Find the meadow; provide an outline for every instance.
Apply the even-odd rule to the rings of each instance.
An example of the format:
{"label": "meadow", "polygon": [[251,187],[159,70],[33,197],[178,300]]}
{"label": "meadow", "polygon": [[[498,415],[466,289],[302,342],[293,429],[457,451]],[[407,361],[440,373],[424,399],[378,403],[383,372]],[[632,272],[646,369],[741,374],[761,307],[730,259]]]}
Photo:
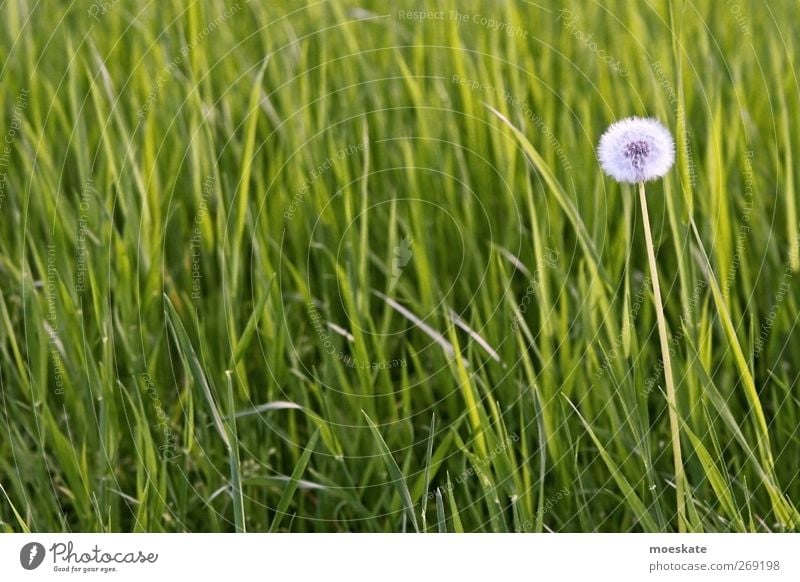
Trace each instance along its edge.
{"label": "meadow", "polygon": [[[800,147],[797,3],[792,0],[494,1],[380,2],[373,0],[202,0],[37,2],[4,0],[0,16],[0,531],[13,532],[763,532],[800,531],[800,293],[800,230],[795,147]],[[612,121],[633,115],[658,117],[676,139],[676,164],[663,180],[647,185],[647,199],[667,326],[676,404],[670,409],[637,191],[602,174],[596,152],[599,137]],[[682,471],[676,474],[672,446],[682,450]]]}

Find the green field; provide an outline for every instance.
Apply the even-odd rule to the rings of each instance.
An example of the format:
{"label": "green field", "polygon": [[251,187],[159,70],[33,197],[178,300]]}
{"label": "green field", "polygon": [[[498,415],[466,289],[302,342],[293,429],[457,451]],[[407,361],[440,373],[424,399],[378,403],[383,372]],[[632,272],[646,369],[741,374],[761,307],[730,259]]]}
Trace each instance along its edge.
{"label": "green field", "polygon": [[[0,420],[0,531],[563,532],[800,532],[800,229],[795,147],[800,148],[799,23],[796,0],[715,0],[439,2],[197,0],[40,2],[7,0],[0,3]],[[677,161],[667,177],[646,187],[677,396],[672,427],[638,192],[603,175],[595,149],[608,124],[631,115],[658,117],[676,137]],[[673,464],[674,442],[681,444],[681,470]]]}

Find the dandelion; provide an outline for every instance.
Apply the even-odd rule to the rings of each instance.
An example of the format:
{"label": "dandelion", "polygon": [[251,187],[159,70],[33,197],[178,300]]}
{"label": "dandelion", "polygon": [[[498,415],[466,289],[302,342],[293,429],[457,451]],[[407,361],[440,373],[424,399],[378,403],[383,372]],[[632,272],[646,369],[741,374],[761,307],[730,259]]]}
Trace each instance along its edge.
{"label": "dandelion", "polygon": [[638,184],[646,245],[650,268],[664,372],[676,484],[677,510],[679,531],[684,532],[686,527],[685,494],[685,477],[682,460],[676,395],[671,365],[669,342],[660,289],[657,266],[649,219],[644,183],[664,177],[674,163],[675,155],[674,141],[670,133],[659,121],[649,118],[630,117],[612,124],[601,137],[598,148],[598,155],[603,171],[616,180],[623,183]]}
{"label": "dandelion", "polygon": [[675,157],[674,142],[670,133],[659,121],[649,118],[631,117],[619,121],[611,125],[600,139],[598,154],[603,170],[609,175],[619,182],[634,184],[658,179],[663,177],[673,165]]}

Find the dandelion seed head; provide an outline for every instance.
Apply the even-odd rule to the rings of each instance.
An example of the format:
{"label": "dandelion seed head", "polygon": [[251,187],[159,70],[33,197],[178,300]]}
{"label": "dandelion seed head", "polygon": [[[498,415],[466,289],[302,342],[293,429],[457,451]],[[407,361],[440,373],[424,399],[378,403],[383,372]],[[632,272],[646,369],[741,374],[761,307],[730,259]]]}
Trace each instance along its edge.
{"label": "dandelion seed head", "polygon": [[673,165],[675,157],[675,148],[673,139],[669,131],[657,120],[650,118],[630,117],[613,123],[601,137],[598,148],[598,155],[603,171],[616,180],[625,183],[636,183],[655,180],[664,176]]}

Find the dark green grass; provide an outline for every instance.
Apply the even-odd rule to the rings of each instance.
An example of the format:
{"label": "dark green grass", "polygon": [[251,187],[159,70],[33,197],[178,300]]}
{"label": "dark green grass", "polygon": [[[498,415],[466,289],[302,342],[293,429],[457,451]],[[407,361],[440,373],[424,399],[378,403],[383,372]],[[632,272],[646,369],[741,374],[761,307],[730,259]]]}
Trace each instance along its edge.
{"label": "dark green grass", "polygon": [[0,528],[7,531],[677,531],[675,476],[653,299],[636,193],[601,176],[595,154],[596,141],[609,122],[630,115],[657,115],[677,137],[678,163],[664,181],[647,188],[669,333],[686,482],[689,531],[796,531],[800,526],[800,357],[795,147],[800,146],[796,4],[788,1],[438,2],[442,18],[419,20],[399,13],[420,8],[409,2],[228,2],[199,1],[42,3],[8,0],[0,5],[0,112],[2,191],[0,241],[0,435]]}

